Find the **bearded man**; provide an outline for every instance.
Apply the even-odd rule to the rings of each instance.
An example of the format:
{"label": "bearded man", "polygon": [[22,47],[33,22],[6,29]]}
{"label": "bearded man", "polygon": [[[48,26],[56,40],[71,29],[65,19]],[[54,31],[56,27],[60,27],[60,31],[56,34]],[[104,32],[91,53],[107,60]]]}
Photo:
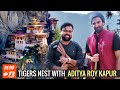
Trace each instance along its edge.
{"label": "bearded man", "polygon": [[84,58],[81,47],[80,46],[77,42],[71,40],[72,38],[73,28],[74,28],[72,24],[68,22],[67,22],[63,24],[60,29],[61,29],[61,40],[54,41],[54,42],[50,44],[48,50],[46,58],[47,60],[47,65],[49,69],[54,70],[69,70],[74,69],[76,68],[70,68],[70,66],[73,67],[72,66],[77,68],[78,69],[83,69]]}

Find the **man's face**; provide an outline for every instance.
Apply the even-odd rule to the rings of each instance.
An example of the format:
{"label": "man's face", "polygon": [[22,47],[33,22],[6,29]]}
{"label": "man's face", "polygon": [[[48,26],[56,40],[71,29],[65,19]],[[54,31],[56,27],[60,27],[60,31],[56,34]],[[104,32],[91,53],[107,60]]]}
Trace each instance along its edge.
{"label": "man's face", "polygon": [[67,26],[63,28],[61,32],[62,40],[65,41],[70,41],[71,37],[72,39],[72,34],[73,30],[71,26]]}
{"label": "man's face", "polygon": [[103,30],[103,27],[105,23],[103,22],[102,22],[101,18],[97,17],[95,17],[94,19],[93,17],[92,24],[92,25],[95,31],[99,33],[99,32]]}

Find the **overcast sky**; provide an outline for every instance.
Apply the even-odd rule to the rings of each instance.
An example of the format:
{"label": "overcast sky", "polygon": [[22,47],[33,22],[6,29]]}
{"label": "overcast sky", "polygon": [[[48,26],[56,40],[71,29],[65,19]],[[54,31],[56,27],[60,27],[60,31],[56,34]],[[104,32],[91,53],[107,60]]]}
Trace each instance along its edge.
{"label": "overcast sky", "polygon": [[[87,14],[93,11],[63,11],[61,12],[70,13],[78,13],[83,14]],[[112,13],[117,14],[117,11],[112,11]]]}

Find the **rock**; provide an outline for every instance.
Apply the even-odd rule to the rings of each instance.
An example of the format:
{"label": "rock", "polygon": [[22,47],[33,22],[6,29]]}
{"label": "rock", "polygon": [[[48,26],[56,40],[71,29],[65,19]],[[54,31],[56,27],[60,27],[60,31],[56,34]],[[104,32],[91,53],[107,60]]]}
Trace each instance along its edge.
{"label": "rock", "polygon": [[0,11],[0,50],[3,50],[5,48],[5,44],[7,39],[7,36],[12,33],[17,29],[23,25],[29,24],[27,23],[30,22],[32,16],[33,17],[37,17],[35,18],[43,21],[45,21],[47,16],[48,16],[48,11]]}

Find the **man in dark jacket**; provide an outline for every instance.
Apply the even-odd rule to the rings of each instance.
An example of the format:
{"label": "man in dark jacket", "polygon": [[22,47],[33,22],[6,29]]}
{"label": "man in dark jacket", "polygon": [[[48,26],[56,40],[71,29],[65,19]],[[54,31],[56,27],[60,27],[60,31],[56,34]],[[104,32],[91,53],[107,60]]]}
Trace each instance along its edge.
{"label": "man in dark jacket", "polygon": [[[57,41],[54,42],[49,45],[49,48],[47,54],[47,65],[49,69],[54,70],[68,70],[69,68],[68,64],[70,64],[78,68],[79,69],[83,69],[83,61],[84,63],[83,59],[84,61],[82,50],[80,46],[77,42],[71,40],[72,36],[73,29],[73,25],[70,23],[64,23],[61,27],[61,40]],[[62,45],[67,55],[67,57],[64,57],[58,50],[58,44],[60,43]]]}

